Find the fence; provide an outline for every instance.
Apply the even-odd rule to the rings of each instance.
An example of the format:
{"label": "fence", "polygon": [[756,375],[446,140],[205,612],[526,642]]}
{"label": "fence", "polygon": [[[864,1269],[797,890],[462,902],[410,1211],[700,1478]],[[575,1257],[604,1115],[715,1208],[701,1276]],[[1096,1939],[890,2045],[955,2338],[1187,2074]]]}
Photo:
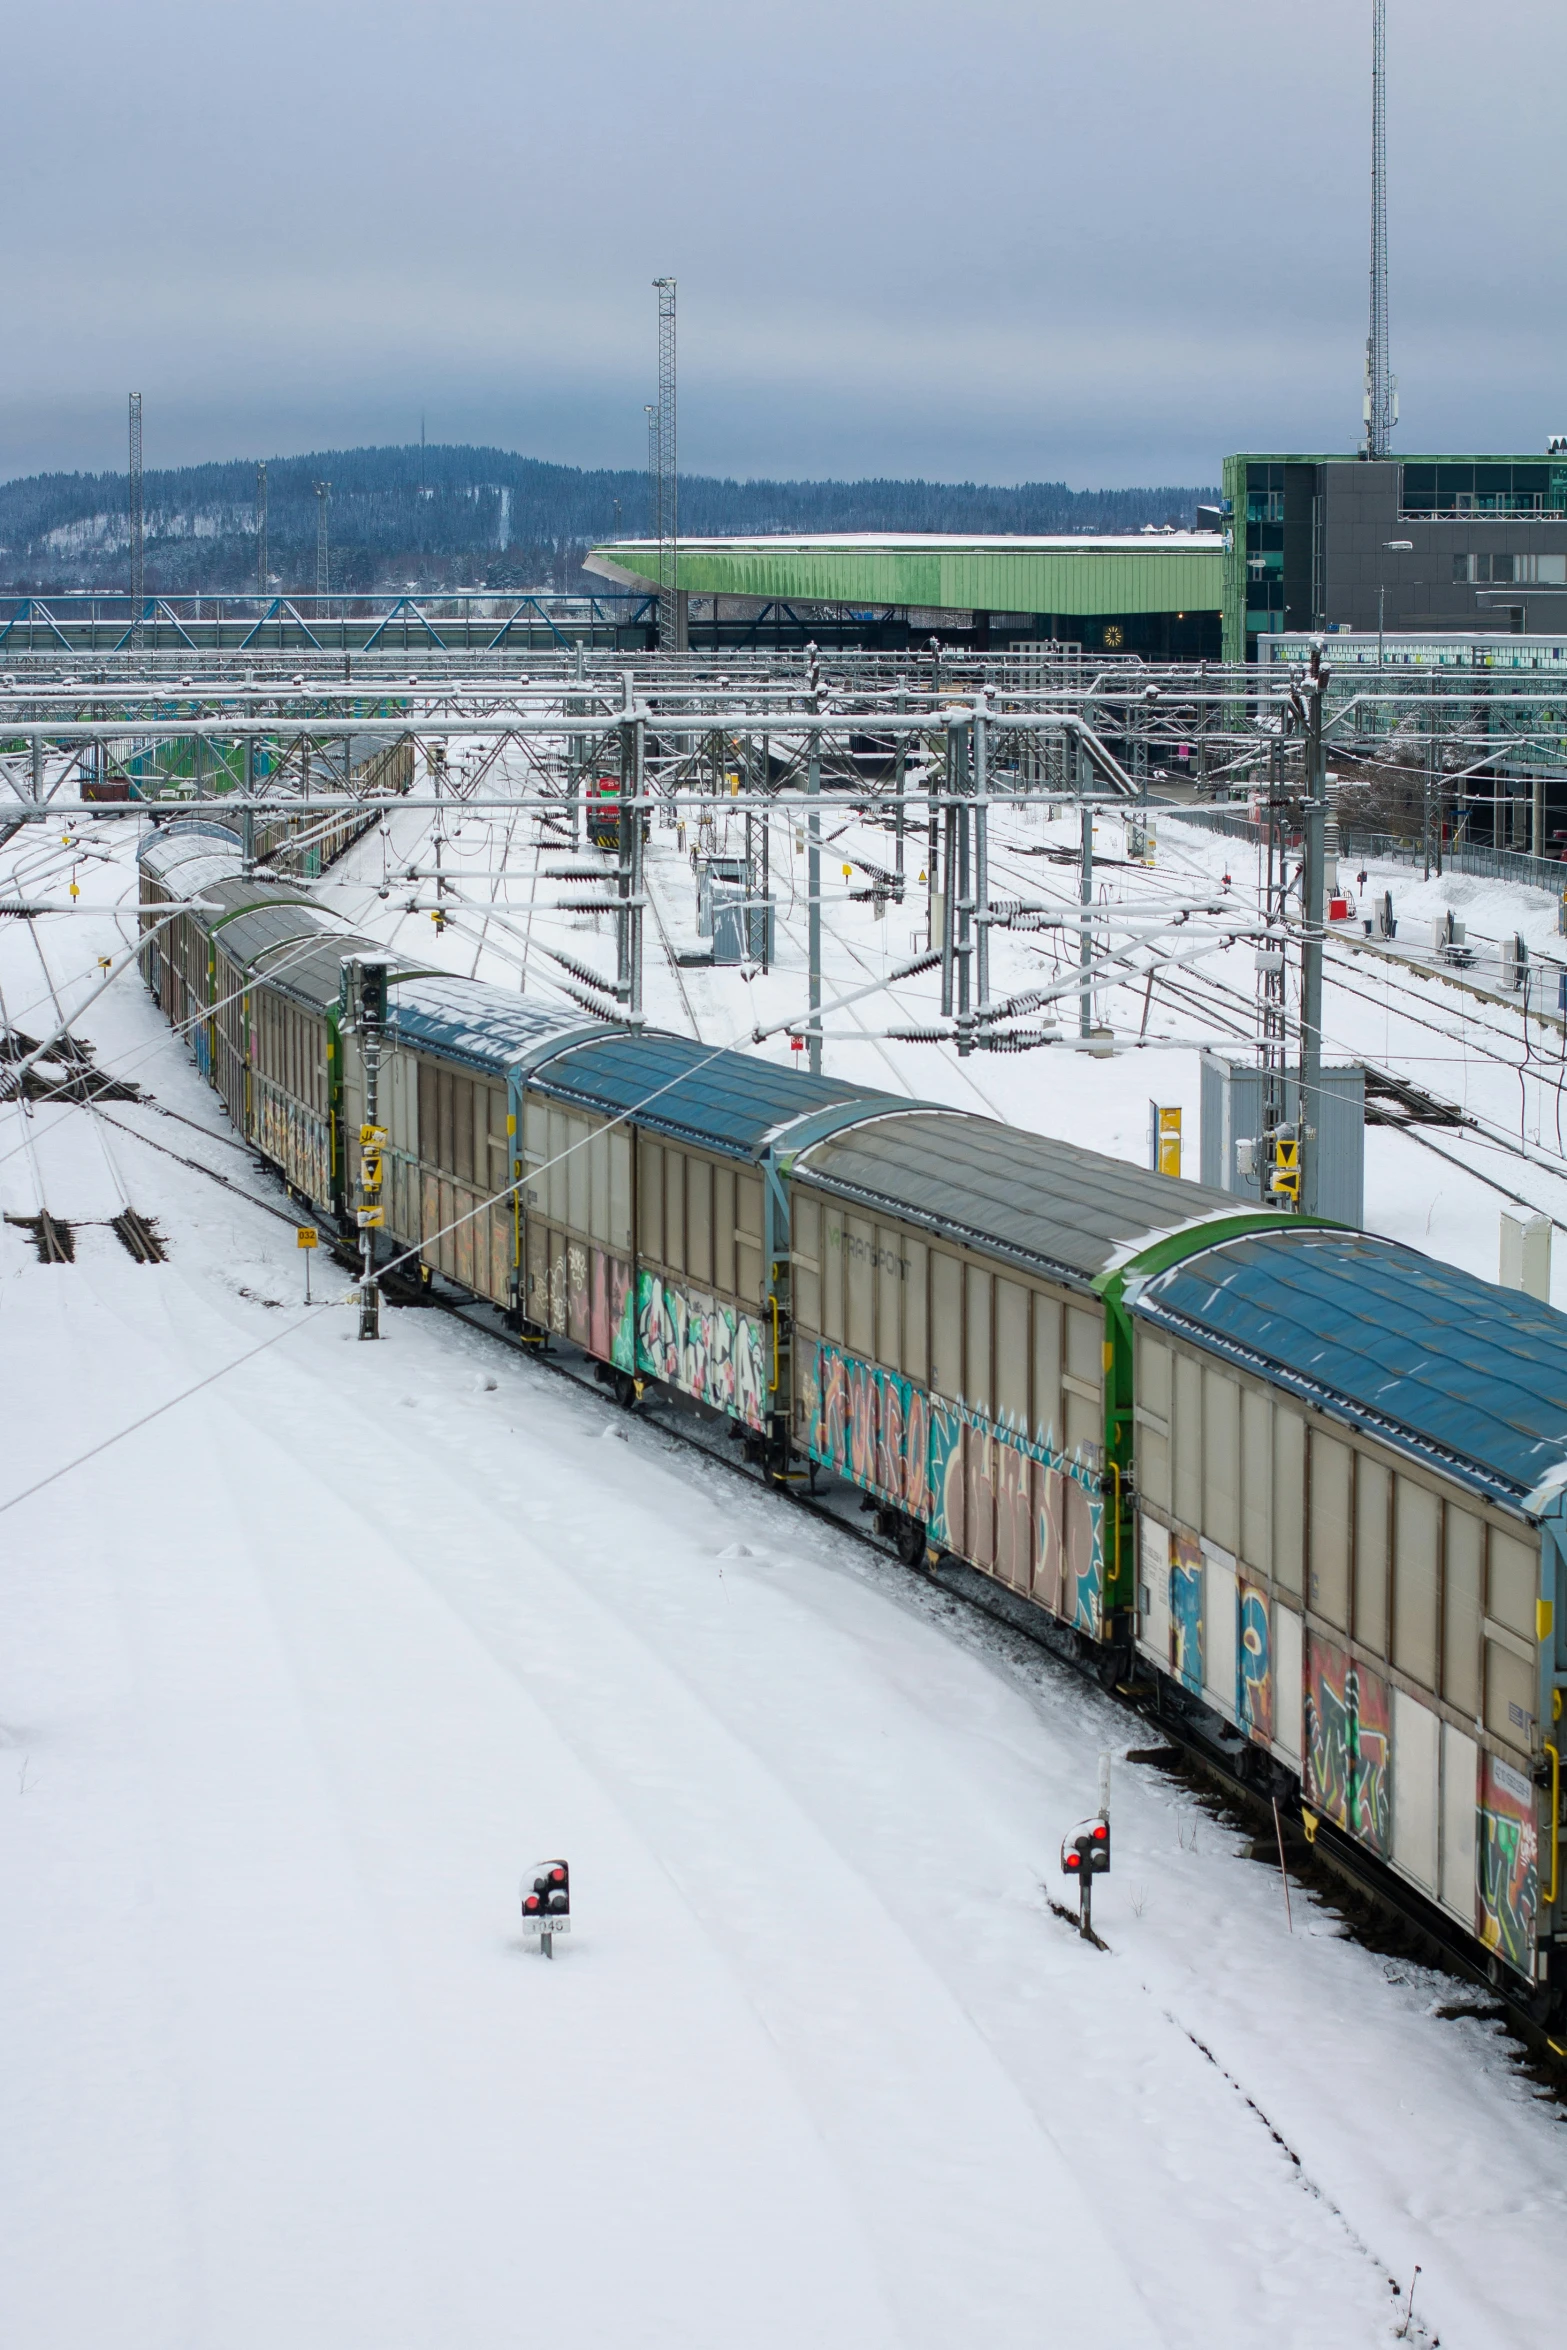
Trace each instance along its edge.
{"label": "fence", "polygon": [[[1442,870],[1515,882],[1542,889],[1556,899],[1567,893],[1567,863],[1477,844],[1447,842],[1441,849]],[[1202,829],[1254,842],[1265,841],[1267,826],[1231,807],[1159,804],[1162,819],[1193,823]],[[1374,857],[1412,865],[1424,863],[1421,842],[1344,826],[1340,831],[1340,854],[1347,857]]]}

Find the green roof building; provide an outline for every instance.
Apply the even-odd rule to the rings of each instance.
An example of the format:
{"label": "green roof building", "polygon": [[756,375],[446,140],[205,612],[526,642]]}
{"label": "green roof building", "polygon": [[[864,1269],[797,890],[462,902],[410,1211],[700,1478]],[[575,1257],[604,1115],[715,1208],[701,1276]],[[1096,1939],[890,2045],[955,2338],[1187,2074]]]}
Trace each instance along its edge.
{"label": "green roof building", "polygon": [[[758,631],[755,642],[773,642],[772,617],[791,615],[796,642],[822,619],[878,629],[877,641],[893,645],[934,633],[990,648],[1060,637],[1094,651],[1137,653],[1157,660],[1217,658],[1223,571],[1222,539],[1217,531],[1151,531],[1127,536],[1000,537],[898,533],[687,539],[678,542],[678,589],[688,598],[715,599],[711,624],[727,645],[744,643],[747,625]],[[633,588],[657,584],[658,549],[652,541],[617,541],[593,549],[585,568]]]}

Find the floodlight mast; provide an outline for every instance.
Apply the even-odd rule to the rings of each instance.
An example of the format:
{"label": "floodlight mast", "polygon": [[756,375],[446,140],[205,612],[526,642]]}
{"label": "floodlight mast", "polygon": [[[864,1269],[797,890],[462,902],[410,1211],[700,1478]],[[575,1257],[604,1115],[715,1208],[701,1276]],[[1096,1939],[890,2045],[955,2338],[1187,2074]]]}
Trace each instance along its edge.
{"label": "floodlight mast", "polygon": [[128,425],[128,515],[132,630],[137,629],[141,623],[145,594],[144,552],[143,443],[143,399],[140,391],[129,394]]}
{"label": "floodlight mast", "polygon": [[676,279],[667,275],[652,281],[658,294],[659,356],[659,397],[656,415],[658,454],[658,515],[659,645],[663,651],[685,651],[678,583],[678,525],[676,355]]}

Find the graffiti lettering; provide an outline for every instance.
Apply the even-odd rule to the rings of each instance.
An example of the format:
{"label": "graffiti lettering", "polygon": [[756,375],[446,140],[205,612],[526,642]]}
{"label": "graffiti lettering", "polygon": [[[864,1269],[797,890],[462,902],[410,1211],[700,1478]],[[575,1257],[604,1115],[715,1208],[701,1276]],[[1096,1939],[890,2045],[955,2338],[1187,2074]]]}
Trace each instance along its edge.
{"label": "graffiti lettering", "polygon": [[894,1250],[845,1233],[841,1226],[830,1226],[827,1235],[829,1247],[840,1248],[845,1255],[857,1262],[866,1262],[879,1271],[896,1271],[900,1278],[907,1278],[912,1262]]}

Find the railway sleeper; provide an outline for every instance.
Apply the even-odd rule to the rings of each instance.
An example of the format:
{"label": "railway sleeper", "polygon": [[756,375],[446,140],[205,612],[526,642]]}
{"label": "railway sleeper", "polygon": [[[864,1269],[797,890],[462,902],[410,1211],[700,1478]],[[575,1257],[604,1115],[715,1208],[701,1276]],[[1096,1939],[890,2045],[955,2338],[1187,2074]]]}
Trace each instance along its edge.
{"label": "railway sleeper", "polygon": [[32,1239],[40,1264],[68,1264],[74,1262],[74,1235],[71,1225],[44,1210],[34,1217],[7,1214],[5,1221],[27,1232]]}
{"label": "railway sleeper", "polygon": [[110,1228],[135,1262],[146,1264],[163,1263],[167,1258],[167,1244],[153,1222],[129,1207],[110,1220]]}

